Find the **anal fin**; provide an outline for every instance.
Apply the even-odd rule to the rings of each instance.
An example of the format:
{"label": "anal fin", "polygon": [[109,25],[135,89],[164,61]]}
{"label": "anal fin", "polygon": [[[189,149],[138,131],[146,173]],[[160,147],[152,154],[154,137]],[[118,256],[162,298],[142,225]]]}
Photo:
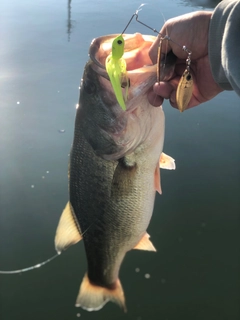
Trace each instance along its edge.
{"label": "anal fin", "polygon": [[151,241],[149,240],[150,236],[147,232],[146,232],[139,242],[133,249],[144,250],[148,251],[152,251],[156,252],[157,251],[156,249],[153,245]]}
{"label": "anal fin", "polygon": [[109,289],[104,287],[95,285],[91,283],[86,273],[81,284],[78,296],[76,302],[75,306],[80,307],[88,311],[97,311],[101,309],[109,300],[117,304],[126,312],[125,299],[123,290],[119,278],[116,282],[113,289]]}
{"label": "anal fin", "polygon": [[56,250],[58,253],[66,249],[70,246],[77,243],[78,242],[82,239],[82,237],[74,219],[73,214],[73,209],[70,203],[71,202],[68,202],[60,218],[55,237],[55,246]]}

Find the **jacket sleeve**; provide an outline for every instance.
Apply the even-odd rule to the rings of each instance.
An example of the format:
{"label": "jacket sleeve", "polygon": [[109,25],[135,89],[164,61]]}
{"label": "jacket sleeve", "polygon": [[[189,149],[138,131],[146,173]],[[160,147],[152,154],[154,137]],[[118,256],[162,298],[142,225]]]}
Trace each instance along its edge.
{"label": "jacket sleeve", "polygon": [[214,80],[225,90],[235,90],[240,97],[240,1],[236,0],[225,0],[220,2],[214,11],[211,19],[209,33],[209,57]]}

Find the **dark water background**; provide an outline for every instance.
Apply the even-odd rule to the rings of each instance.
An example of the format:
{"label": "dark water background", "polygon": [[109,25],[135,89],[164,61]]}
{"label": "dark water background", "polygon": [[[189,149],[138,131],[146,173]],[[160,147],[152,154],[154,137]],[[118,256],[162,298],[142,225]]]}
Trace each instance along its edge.
{"label": "dark water background", "polygon": [[[54,261],[42,268],[18,275],[0,275],[0,320],[64,320],[79,319],[172,320],[240,320],[239,304],[240,300],[240,220],[240,100],[234,92],[224,92],[212,101],[182,114],[172,108],[165,101],[166,127],[165,152],[176,159],[177,168],[175,172],[162,170],[162,180],[163,196],[156,196],[156,205],[148,232],[158,252],[154,253],[135,251],[128,253],[122,266],[120,276],[125,292],[128,310],[127,315],[110,302],[98,313],[90,313],[73,307],[81,280],[86,270],[86,260],[82,242],[70,248]],[[65,0],[2,0],[0,4],[0,270],[18,269],[39,263],[54,254],[54,235],[61,212],[67,201],[67,176],[68,156],[73,136],[75,109],[78,100],[80,79],[88,56],[89,44],[93,38],[101,35],[121,32],[129,18],[142,2],[125,0],[119,1],[107,0],[99,1],[73,0],[70,4]],[[141,13],[142,20],[159,30],[163,23],[162,13],[166,19],[181,14],[201,9],[205,10],[216,5],[217,1],[151,0]],[[137,32],[150,33],[134,21],[128,29],[129,33]]]}

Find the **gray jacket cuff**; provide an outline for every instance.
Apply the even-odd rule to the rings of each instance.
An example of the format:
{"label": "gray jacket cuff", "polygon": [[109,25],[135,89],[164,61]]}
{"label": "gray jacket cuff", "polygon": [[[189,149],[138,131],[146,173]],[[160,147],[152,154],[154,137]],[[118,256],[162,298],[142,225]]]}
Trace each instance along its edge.
{"label": "gray jacket cuff", "polygon": [[213,76],[215,81],[225,90],[235,90],[240,95],[240,40],[240,1],[226,0],[220,2],[214,11],[211,19],[209,31],[209,57]]}

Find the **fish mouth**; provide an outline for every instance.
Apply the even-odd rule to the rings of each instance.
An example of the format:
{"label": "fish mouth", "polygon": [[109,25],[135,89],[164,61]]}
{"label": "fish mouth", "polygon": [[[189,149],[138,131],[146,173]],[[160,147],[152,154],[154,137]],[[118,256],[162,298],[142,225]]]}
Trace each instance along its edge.
{"label": "fish mouth", "polygon": [[[112,42],[118,36],[116,34],[98,37],[92,41],[89,51],[90,60],[86,66],[83,81],[80,105],[87,105],[88,100],[84,101],[86,92],[87,99],[92,99],[93,103],[91,109],[85,109],[89,116],[85,118],[84,125],[84,133],[88,141],[97,155],[107,160],[117,160],[131,153],[147,139],[151,131],[154,126],[156,109],[149,104],[147,97],[147,93],[157,80],[157,74],[158,68],[157,64],[153,64],[148,53],[150,48],[155,41],[157,37],[148,35],[143,35],[139,33],[133,34],[123,34],[124,42],[125,42],[123,59],[126,60],[128,84],[129,88],[122,88],[124,94],[128,89],[126,103],[126,111],[119,106],[105,67],[105,61],[112,51]],[[163,67],[162,77],[170,76],[174,69],[174,61],[167,64],[165,59],[165,67]],[[95,82],[96,94],[88,90],[88,79],[90,84]]]}
{"label": "fish mouth", "polygon": [[[154,78],[153,84],[157,79],[158,63],[161,69],[160,81],[165,81],[169,80],[172,76],[175,68],[176,56],[171,52],[166,55],[162,54],[159,62],[153,65],[148,53],[151,46],[156,39],[156,36],[147,35],[143,35],[139,33],[133,34],[122,34],[125,42],[123,59],[126,61],[128,76],[128,82],[123,82],[122,86],[124,89],[131,80],[131,75],[137,73],[141,74],[143,73],[147,75],[143,78],[150,77]],[[112,41],[120,34],[113,34],[109,35],[103,36],[93,39],[89,51],[89,56],[93,63],[92,67],[97,74],[103,77],[108,80],[110,80],[105,67],[105,61],[108,56],[112,51]]]}

